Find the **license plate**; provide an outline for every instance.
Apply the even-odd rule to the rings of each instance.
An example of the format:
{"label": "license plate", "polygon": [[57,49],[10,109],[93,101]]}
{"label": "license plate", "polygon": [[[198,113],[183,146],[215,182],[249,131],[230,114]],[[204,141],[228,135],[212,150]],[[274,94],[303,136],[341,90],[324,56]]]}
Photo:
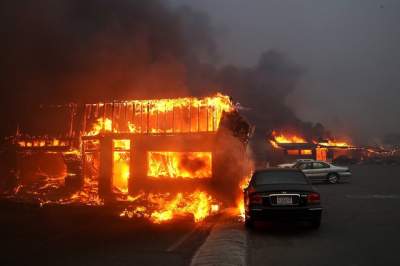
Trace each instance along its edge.
{"label": "license plate", "polygon": [[288,196],[278,196],[277,199],[277,205],[292,205],[293,203],[292,201],[292,197]]}

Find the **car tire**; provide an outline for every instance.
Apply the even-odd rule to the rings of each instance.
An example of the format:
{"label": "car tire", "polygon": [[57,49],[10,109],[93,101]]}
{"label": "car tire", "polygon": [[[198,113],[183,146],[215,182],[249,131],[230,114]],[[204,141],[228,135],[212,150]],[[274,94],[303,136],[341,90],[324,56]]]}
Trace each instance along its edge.
{"label": "car tire", "polygon": [[329,174],[328,174],[327,178],[327,182],[331,184],[337,184],[339,181],[339,175],[335,173],[331,173]]}
{"label": "car tire", "polygon": [[321,217],[317,218],[315,218],[315,219],[311,221],[311,228],[314,229],[318,229],[320,227],[321,223]]}
{"label": "car tire", "polygon": [[254,227],[254,223],[253,219],[247,216],[245,216],[245,221],[244,223],[246,228],[250,228],[249,229]]}

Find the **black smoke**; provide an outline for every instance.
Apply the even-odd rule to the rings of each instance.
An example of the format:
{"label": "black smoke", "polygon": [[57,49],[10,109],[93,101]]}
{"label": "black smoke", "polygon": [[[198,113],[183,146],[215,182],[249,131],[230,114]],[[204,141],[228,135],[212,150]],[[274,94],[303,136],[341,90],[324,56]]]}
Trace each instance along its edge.
{"label": "black smoke", "polygon": [[226,66],[217,66],[219,56],[214,37],[215,32],[207,15],[187,7],[175,8],[167,6],[165,1],[149,0],[144,1],[124,0],[111,1],[107,0],[47,0],[39,1],[29,0],[23,1],[5,0],[0,2],[0,26],[2,37],[0,44],[0,58],[1,118],[3,122],[2,135],[12,134],[20,117],[28,114],[23,108],[29,105],[78,102],[91,102],[130,98],[150,98],[209,94],[216,91],[221,91],[230,95],[243,107],[242,113],[256,126],[256,146],[261,147],[269,131],[275,128],[293,128],[308,134],[326,134],[321,124],[305,123],[295,116],[291,107],[286,105],[285,99],[297,87],[304,71],[278,51],[268,51],[262,54],[257,64],[252,67]]}
{"label": "black smoke", "polygon": [[116,1],[98,0],[24,1],[5,0],[0,3],[0,26],[2,37],[0,44],[0,70],[3,76],[0,80],[1,93],[2,121],[12,119],[25,104],[40,104],[78,102],[108,100],[130,97],[146,97],[182,95],[186,93],[184,57],[191,54],[183,34],[181,18],[177,12],[170,10],[159,1],[142,1],[120,0]]}

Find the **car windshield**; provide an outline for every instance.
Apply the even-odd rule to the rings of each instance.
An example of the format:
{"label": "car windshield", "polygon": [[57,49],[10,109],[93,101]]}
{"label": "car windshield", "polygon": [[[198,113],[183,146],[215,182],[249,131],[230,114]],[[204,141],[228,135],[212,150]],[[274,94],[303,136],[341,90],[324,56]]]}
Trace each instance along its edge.
{"label": "car windshield", "polygon": [[305,177],[301,172],[287,171],[267,171],[263,172],[259,172],[254,175],[253,178],[255,185],[263,185],[284,184],[308,184],[308,183]]}

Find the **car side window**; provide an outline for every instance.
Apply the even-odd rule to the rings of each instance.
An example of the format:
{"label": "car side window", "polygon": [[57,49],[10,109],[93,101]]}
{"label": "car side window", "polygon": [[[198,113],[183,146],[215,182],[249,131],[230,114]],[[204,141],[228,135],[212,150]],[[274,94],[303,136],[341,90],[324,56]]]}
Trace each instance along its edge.
{"label": "car side window", "polygon": [[314,163],[313,164],[313,168],[316,169],[320,169],[329,168],[329,165],[326,164],[321,162],[316,162]]}
{"label": "car side window", "polygon": [[302,170],[303,169],[305,168],[305,164],[304,163],[300,163],[297,168]]}
{"label": "car side window", "polygon": [[312,169],[311,164],[309,163],[304,163],[300,164],[298,168],[302,170],[305,169]]}
{"label": "car side window", "polygon": [[330,165],[326,163],[321,163],[324,167],[325,168],[330,168]]}

